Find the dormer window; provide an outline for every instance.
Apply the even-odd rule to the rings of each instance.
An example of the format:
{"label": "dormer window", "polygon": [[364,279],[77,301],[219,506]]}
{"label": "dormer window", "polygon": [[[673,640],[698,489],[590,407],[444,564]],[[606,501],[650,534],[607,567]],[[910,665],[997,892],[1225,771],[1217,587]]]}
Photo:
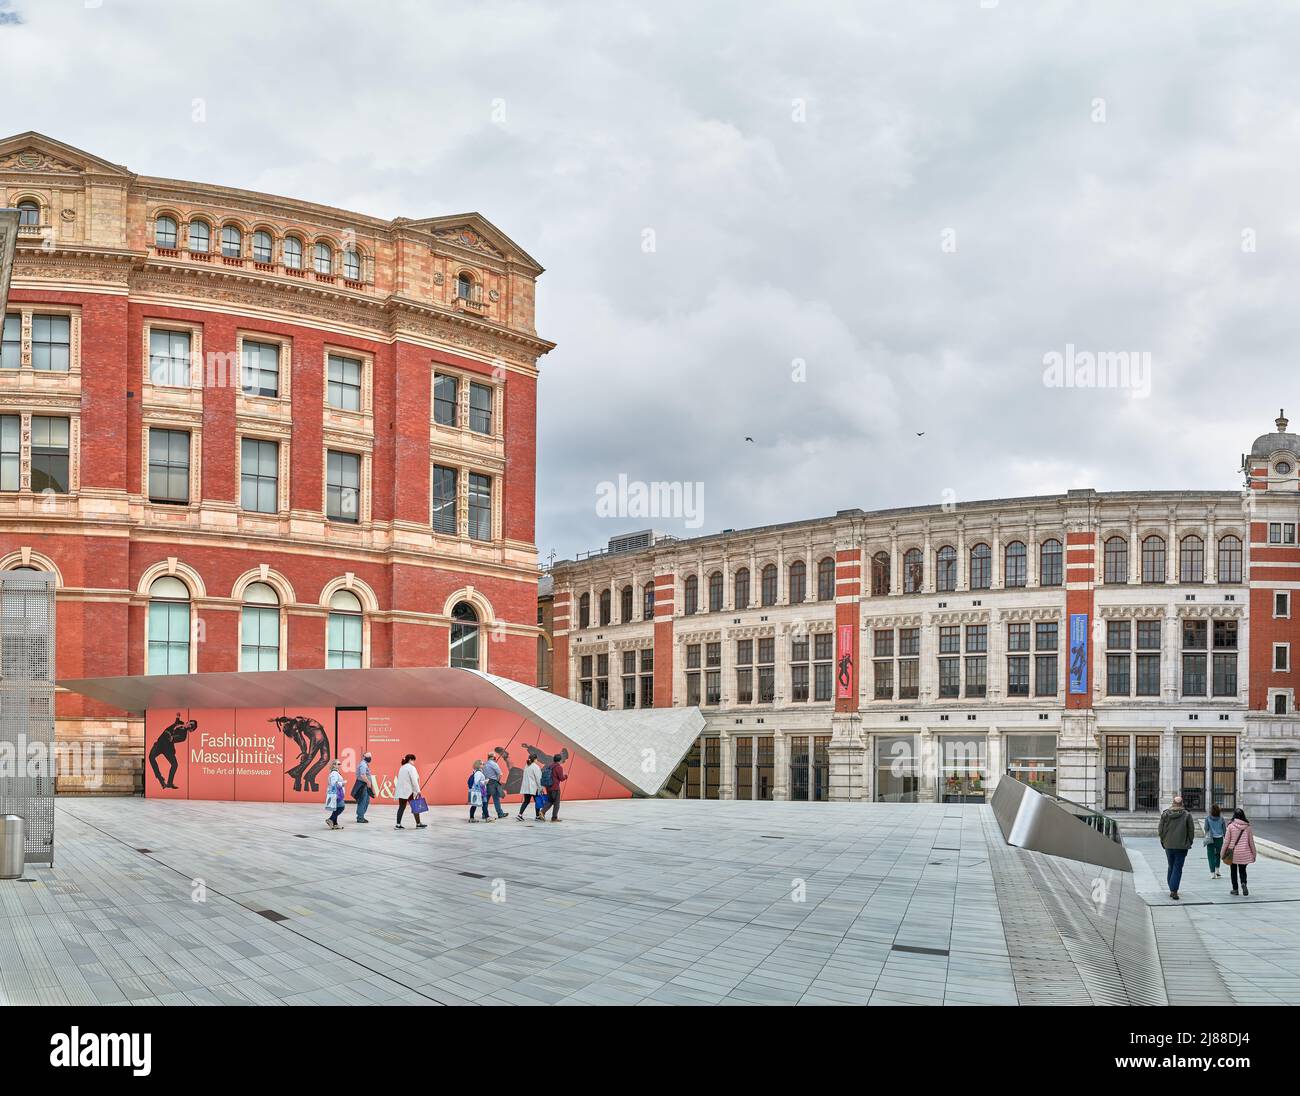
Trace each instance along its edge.
{"label": "dormer window", "polygon": [[211,229],[205,221],[197,220],[191,222],[189,226],[188,245],[190,252],[205,253],[209,252]]}
{"label": "dormer window", "polygon": [[38,226],[40,222],[40,207],[35,201],[24,201],[19,203],[18,208],[20,216],[19,221],[20,226]]}
{"label": "dormer window", "polygon": [[303,253],[301,241],[295,237],[290,236],[285,238],[283,246],[283,252],[284,266],[288,269],[301,269]]}
{"label": "dormer window", "polygon": [[1289,475],[1292,471],[1292,465],[1286,461],[1279,461],[1275,466],[1275,471],[1278,475],[1283,476]]}
{"label": "dormer window", "polygon": [[314,255],[314,265],[316,273],[324,275],[333,275],[334,255],[332,247],[327,243],[322,243],[315,244]]}
{"label": "dormer window", "polygon": [[461,300],[470,302],[473,298],[474,283],[472,278],[469,274],[462,272],[457,279],[457,297]]}
{"label": "dormer window", "polygon": [[224,226],[221,235],[221,250],[223,257],[232,258],[240,258],[242,254],[242,232],[237,226]]}
{"label": "dormer window", "polygon": [[177,223],[173,218],[166,216],[159,216],[155,223],[155,246],[159,248],[173,249],[177,248]]}
{"label": "dormer window", "polygon": [[254,261],[262,263],[271,263],[273,259],[273,240],[271,234],[263,230],[259,230],[253,233],[252,242],[252,252]]}

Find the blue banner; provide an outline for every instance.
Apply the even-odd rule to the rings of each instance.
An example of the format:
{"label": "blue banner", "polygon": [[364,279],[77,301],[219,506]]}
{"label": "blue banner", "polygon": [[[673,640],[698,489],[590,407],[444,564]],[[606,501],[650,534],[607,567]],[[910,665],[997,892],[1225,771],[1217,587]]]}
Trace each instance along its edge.
{"label": "blue banner", "polygon": [[1069,676],[1069,693],[1074,694],[1087,694],[1088,658],[1088,614],[1069,614],[1069,645],[1070,653]]}

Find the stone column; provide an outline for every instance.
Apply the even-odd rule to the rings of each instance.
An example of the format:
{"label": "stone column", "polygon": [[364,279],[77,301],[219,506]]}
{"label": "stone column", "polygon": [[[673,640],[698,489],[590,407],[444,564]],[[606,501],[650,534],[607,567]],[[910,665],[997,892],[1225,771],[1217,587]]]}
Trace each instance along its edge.
{"label": "stone column", "polygon": [[1168,546],[1166,554],[1166,583],[1171,584],[1178,582],[1178,566],[1180,554],[1177,536],[1177,524],[1175,513],[1171,508],[1169,512],[1168,525]]}
{"label": "stone column", "polygon": [[778,731],[773,731],[773,801],[786,801],[790,799],[789,776],[789,755],[788,738],[786,734]]}
{"label": "stone column", "polygon": [[1026,546],[1027,562],[1027,586],[1036,587],[1039,581],[1039,561],[1040,555],[1036,527],[1036,523],[1031,521],[1029,528]]}
{"label": "stone column", "polygon": [[1212,506],[1209,511],[1205,552],[1204,577],[1206,582],[1212,584],[1217,583],[1218,579],[1217,570],[1217,523],[1215,510]]}
{"label": "stone column", "polygon": [[956,544],[957,562],[956,591],[969,591],[969,561],[967,555],[964,532],[964,523],[959,521],[957,527],[957,540]]}
{"label": "stone column", "polygon": [[995,522],[992,531],[992,541],[991,545],[992,557],[991,583],[990,588],[994,590],[1002,589],[1004,580],[1004,562],[1002,552],[1001,534],[999,525]]}
{"label": "stone column", "polygon": [[1141,547],[1139,539],[1139,528],[1136,510],[1130,510],[1130,528],[1128,562],[1129,575],[1128,582],[1133,583],[1141,582]]}
{"label": "stone column", "polygon": [[719,800],[733,800],[735,796],[735,754],[733,741],[727,733],[721,733],[720,738],[720,747],[719,762],[720,766],[719,783]]}
{"label": "stone column", "polygon": [[902,590],[902,580],[898,546],[897,526],[891,526],[890,537],[890,570],[889,593],[898,595]]}
{"label": "stone column", "polygon": [[861,718],[857,712],[833,714],[831,722],[832,739],[828,746],[828,757],[830,770],[829,783],[829,797],[831,801],[863,801],[867,796],[864,777],[867,749],[862,734]]}
{"label": "stone column", "polygon": [[927,520],[924,525],[923,545],[922,549],[923,557],[923,573],[922,588],[926,594],[935,593],[935,585],[934,566],[931,543],[931,523]]}

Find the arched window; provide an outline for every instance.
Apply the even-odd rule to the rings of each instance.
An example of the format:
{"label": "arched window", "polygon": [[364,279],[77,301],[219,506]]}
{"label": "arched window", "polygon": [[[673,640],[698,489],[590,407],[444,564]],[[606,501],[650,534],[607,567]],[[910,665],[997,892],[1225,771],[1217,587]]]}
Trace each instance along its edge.
{"label": "arched window", "polygon": [[683,610],[686,615],[694,615],[698,610],[698,575],[692,574],[685,579],[684,588]]}
{"label": "arched window", "polygon": [[354,249],[346,249],[343,255],[343,273],[345,278],[354,281],[360,281],[362,277],[362,269],[360,253]]}
{"label": "arched window", "polygon": [[461,272],[457,278],[457,297],[462,300],[469,301],[473,299],[474,283],[473,279],[467,272]]}
{"label": "arched window", "polygon": [[818,601],[830,601],[835,599],[835,560],[831,557],[825,557],[818,564],[817,595]]}
{"label": "arched window", "polygon": [[872,556],[871,569],[871,587],[873,596],[884,596],[890,592],[890,557],[887,552],[881,551]]}
{"label": "arched window", "polygon": [[579,616],[578,625],[580,629],[584,629],[590,626],[590,609],[591,605],[589,593],[583,593],[579,599]]}
{"label": "arched window", "polygon": [[332,246],[325,242],[318,242],[314,249],[314,268],[317,274],[332,275],[334,263],[334,254]]}
{"label": "arched window", "polygon": [[740,611],[750,608],[750,571],[746,568],[739,568],[736,573],[734,579],[734,611]]}
{"label": "arched window", "polygon": [[169,216],[159,216],[155,222],[155,246],[159,248],[176,249],[178,245],[178,232],[176,220]]}
{"label": "arched window", "polygon": [[1063,584],[1063,550],[1061,541],[1054,539],[1047,539],[1040,546],[1039,586],[1058,586]]}
{"label": "arched window", "polygon": [[957,552],[954,546],[946,545],[939,549],[936,555],[936,591],[941,592],[951,592],[956,590],[957,580]]}
{"label": "arched window", "polygon": [[1194,535],[1183,537],[1180,543],[1179,574],[1179,581],[1183,583],[1204,583],[1204,543],[1201,537]]}
{"label": "arched window", "polygon": [[1025,543],[1018,541],[1013,541],[1006,546],[1004,553],[1004,587],[1024,587],[1027,583],[1027,553]]}
{"label": "arched window", "polygon": [[456,604],[453,610],[450,638],[450,654],[449,665],[454,668],[480,669],[479,617],[474,608],[463,600]]}
{"label": "arched window", "polygon": [[358,597],[349,590],[338,590],[330,598],[327,622],[327,653],[326,668],[358,668],[362,667],[363,625],[362,605]]}
{"label": "arched window", "polygon": [[161,576],[150,584],[147,624],[147,674],[184,674],[190,672],[190,638],[191,634],[190,591],[183,581],[173,576]]}
{"label": "arched window", "polygon": [[1114,536],[1107,539],[1104,543],[1104,572],[1103,581],[1107,584],[1117,584],[1129,582],[1128,567],[1128,547],[1127,542],[1123,537]]}
{"label": "arched window", "polygon": [[807,589],[806,566],[802,560],[790,563],[788,575],[788,603],[793,604],[800,604],[806,600]]}
{"label": "arched window", "polygon": [[272,263],[274,258],[274,244],[272,234],[264,230],[258,230],[253,233],[252,240],[252,257],[254,261],[262,263]]}
{"label": "arched window", "polygon": [[1166,581],[1166,547],[1164,539],[1157,535],[1152,535],[1143,539],[1141,546],[1142,574],[1142,583],[1162,583]]}
{"label": "arched window", "polygon": [[631,622],[633,618],[633,602],[634,594],[632,585],[628,585],[622,588],[620,595],[620,623],[627,623]]}
{"label": "arched window", "polygon": [[36,201],[24,200],[17,205],[20,215],[19,222],[20,226],[36,226],[40,224],[40,206]]}
{"label": "arched window", "polygon": [[242,257],[242,232],[237,226],[227,225],[222,228],[221,237],[221,252],[224,257],[237,258]]}
{"label": "arched window", "polygon": [[245,589],[241,617],[240,671],[279,670],[280,616],[279,599],[275,590],[268,583],[254,582]]}
{"label": "arched window", "polygon": [[609,626],[612,620],[612,595],[610,590],[607,588],[601,591],[599,599],[599,618],[600,626]]}
{"label": "arched window", "polygon": [[923,591],[923,557],[920,548],[913,548],[906,551],[903,558],[903,571],[904,593],[918,593]]}
{"label": "arched window", "polygon": [[761,580],[760,593],[762,606],[772,606],[776,604],[777,596],[777,568],[773,563],[764,566],[761,572]]}
{"label": "arched window", "polygon": [[650,621],[654,619],[655,601],[655,588],[654,581],[652,580],[646,583],[643,588],[643,620]]}
{"label": "arched window", "polygon": [[970,554],[970,589],[988,589],[991,585],[991,562],[992,554],[989,545],[985,543],[979,543],[972,547]]}
{"label": "arched window", "polygon": [[708,599],[710,612],[719,612],[723,611],[724,595],[724,580],[721,571],[716,571],[710,574],[708,584]]}
{"label": "arched window", "polygon": [[287,236],[283,243],[283,256],[284,266],[289,269],[302,269],[303,247],[301,240],[293,236]]}
{"label": "arched window", "polygon": [[204,220],[194,220],[189,223],[188,236],[188,248],[191,252],[202,253],[208,253],[210,246],[211,228]]}
{"label": "arched window", "polygon": [[1237,536],[1229,534],[1220,538],[1218,545],[1218,557],[1217,578],[1220,583],[1242,583],[1242,541]]}

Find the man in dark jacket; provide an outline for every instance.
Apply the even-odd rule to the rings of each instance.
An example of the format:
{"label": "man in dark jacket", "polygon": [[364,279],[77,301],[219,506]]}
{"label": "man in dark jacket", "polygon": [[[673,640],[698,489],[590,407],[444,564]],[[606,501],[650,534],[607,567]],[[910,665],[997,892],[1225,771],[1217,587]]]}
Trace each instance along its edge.
{"label": "man in dark jacket", "polygon": [[1182,796],[1175,796],[1171,807],[1162,813],[1159,823],[1159,838],[1166,852],[1168,866],[1167,881],[1171,899],[1180,899],[1179,889],[1185,858],[1195,839],[1195,822],[1190,813],[1184,809]]}
{"label": "man in dark jacket", "polygon": [[562,794],[562,785],[568,778],[562,764],[562,754],[555,754],[552,763],[546,768],[550,771],[551,781],[549,785],[544,783],[543,791],[550,797],[551,822],[559,822],[559,811]]}

